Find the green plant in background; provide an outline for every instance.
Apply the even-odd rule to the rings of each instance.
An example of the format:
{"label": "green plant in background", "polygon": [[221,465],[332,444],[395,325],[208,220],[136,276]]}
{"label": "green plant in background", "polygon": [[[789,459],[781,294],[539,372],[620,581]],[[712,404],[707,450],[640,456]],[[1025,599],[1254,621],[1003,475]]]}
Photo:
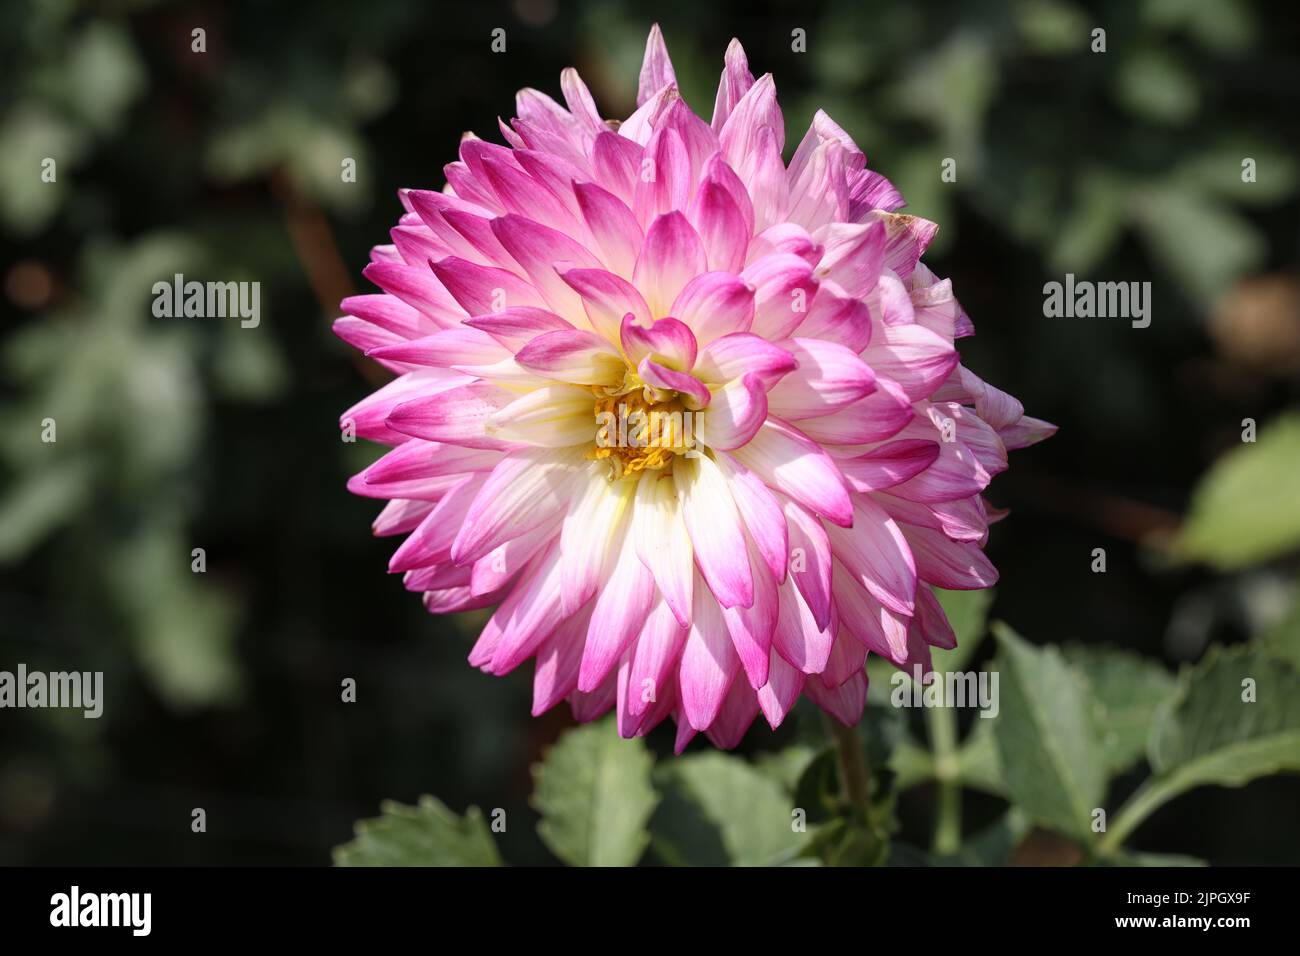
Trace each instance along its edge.
{"label": "green plant in background", "polygon": [[[1076,849],[1062,859],[1105,865],[1197,865],[1192,857],[1136,852],[1127,845],[1136,828],[1164,804],[1196,786],[1241,786],[1261,776],[1300,769],[1300,682],[1295,631],[1285,644],[1263,643],[1215,649],[1177,675],[1131,652],[1101,647],[1034,647],[1001,623],[993,624],[998,654],[987,667],[1001,678],[998,715],[976,718],[965,739],[960,739],[955,708],[927,707],[925,742],[913,738],[902,712],[889,704],[892,668],[870,664],[873,687],[860,754],[845,755],[840,745],[821,742],[806,726],[814,714],[799,712],[799,740],[751,761],[725,752],[701,752],[655,762],[640,740],[620,741],[610,721],[568,731],[534,770],[539,836],[556,857],[570,866],[633,865],[642,862],[676,865],[1002,865],[1035,828],[1050,830]],[[416,809],[388,803],[383,818],[358,823],[358,838],[334,851],[339,865],[500,865],[489,824],[474,807],[461,819],[430,797]],[[984,640],[988,593],[946,592],[943,599],[959,638],[958,649],[935,653],[935,672],[963,671]],[[910,790],[925,785],[938,789],[933,845],[927,850],[892,842],[896,808]],[[966,833],[961,819],[961,790],[978,790],[1007,801],[1003,817],[984,829]],[[857,806],[845,794],[845,767],[860,757],[872,770],[869,799]],[[1150,773],[1126,799],[1118,801],[1114,782],[1145,761]]]}
{"label": "green plant in background", "polygon": [[[1000,699],[996,717],[976,717],[964,739],[953,707],[926,707],[923,740],[915,738],[902,711],[890,704],[891,688],[912,681],[876,656],[867,660],[871,682],[860,758],[874,770],[868,804],[854,807],[843,791],[845,756],[838,746],[819,741],[806,711],[797,711],[799,740],[752,760],[710,751],[653,763],[640,741],[620,741],[611,722],[569,731],[535,771],[540,835],[558,859],[570,865],[697,864],[738,865],[894,863],[900,865],[1002,865],[1037,827],[1053,832],[1075,849],[1058,859],[1104,865],[1199,865],[1202,861],[1175,853],[1138,852],[1128,846],[1136,830],[1161,807],[1197,786],[1240,787],[1264,775],[1300,771],[1300,594],[1290,612],[1249,644],[1210,647],[1199,662],[1173,675],[1160,663],[1125,650],[1095,645],[1034,646],[1001,622],[991,627],[998,649],[987,669],[999,676]],[[1171,546],[1174,554],[1234,570],[1300,550],[1294,467],[1300,456],[1297,418],[1288,414],[1218,462],[1200,482],[1188,520]],[[499,864],[489,832],[475,810],[460,820],[435,801],[415,812],[390,804],[381,823],[361,822],[358,839],[335,851],[342,866],[394,862],[407,832],[417,848],[399,858],[408,865]],[[965,671],[982,648],[991,593],[942,591],[943,604],[959,640],[956,649],[932,651],[936,674]],[[927,850],[891,842],[898,802],[922,785],[936,788],[932,845]],[[962,826],[962,790],[1000,797],[1008,806],[996,823],[971,833]],[[476,855],[464,857],[461,829],[477,830]],[[1144,765],[1147,773],[1121,800],[1118,785]],[[391,818],[407,819],[410,830],[398,830]]]}
{"label": "green plant in background", "polygon": [[[1210,127],[1197,121],[1219,82],[1259,39],[1253,8],[1233,0],[1147,0],[1134,4],[1105,4],[1095,11],[1065,0],[951,5],[945,14],[914,9],[883,17],[878,9],[848,2],[830,3],[813,29],[824,39],[810,48],[821,106],[860,136],[879,168],[907,170],[897,181],[914,212],[939,222],[951,222],[951,203],[958,194],[1017,241],[1042,250],[1048,270],[1088,273],[1116,251],[1126,232],[1133,232],[1196,302],[1210,299],[1264,260],[1266,242],[1236,206],[1273,204],[1293,194],[1296,162],[1270,133],[1238,115]],[[935,23],[943,23],[943,36],[920,58],[913,51],[936,33]],[[955,160],[955,177],[947,184],[937,174],[945,158]],[[1252,160],[1250,177],[1243,177],[1244,160]]]}
{"label": "green plant in background", "polygon": [[[344,504],[295,484],[290,505],[268,496],[271,449],[302,461],[320,443],[302,407],[335,407],[319,391],[357,386],[325,328],[340,294],[297,244],[303,221],[334,230],[350,269],[395,208],[395,187],[436,177],[426,158],[448,155],[469,113],[508,113],[514,88],[572,64],[589,67],[598,100],[628,102],[647,23],[642,7],[622,0],[565,5],[548,26],[491,9],[456,33],[420,0],[314,12],[236,2],[208,10],[207,58],[189,55],[190,5],[146,2],[100,7],[57,0],[6,7],[0,99],[0,276],[9,305],[0,351],[0,629],[6,660],[66,665],[70,636],[84,666],[104,666],[146,716],[113,709],[105,722],[49,722],[65,745],[116,730],[116,743],[61,748],[59,774],[82,781],[176,757],[151,701],[209,717],[243,693],[236,728],[312,726],[337,702],[332,664],[293,650],[381,627],[393,635],[375,669],[422,676],[388,698],[405,706],[404,738],[380,761],[368,743],[390,712],[373,711],[333,727],[328,755],[284,732],[284,749],[239,754],[247,773],[309,781],[356,780],[331,827],[295,859],[313,859],[374,795],[435,787],[456,806],[494,792],[529,746],[510,714],[517,686],[485,696],[470,678],[428,678],[429,622],[414,618],[359,624],[318,596],[354,573],[316,552]],[[1282,264],[1293,249],[1297,130],[1283,122],[1288,32],[1263,5],[1225,0],[943,2],[925,12],[909,2],[709,6],[667,2],[659,10],[687,96],[711,98],[718,42],[739,34],[766,65],[779,64],[790,118],[824,105],[910,197],[913,212],[943,221],[937,252],[963,232],[994,259],[951,264],[988,277],[1006,313],[986,315],[975,343],[991,374],[1016,382],[1067,425],[1091,483],[1131,477],[1138,497],[1176,496],[1198,470],[1213,424],[1170,387],[1188,354],[1204,358],[1198,320],[1212,297],[1240,276]],[[550,853],[566,862],[1005,861],[1035,827],[1061,831],[1085,859],[1129,860],[1135,825],[1185,789],[1295,765],[1294,717],[1271,704],[1300,669],[1300,599],[1250,621],[1254,642],[1213,652],[1179,675],[1125,650],[1039,649],[996,629],[1003,709],[997,718],[958,721],[955,711],[902,712],[888,705],[890,668],[873,669],[872,703],[860,729],[872,787],[869,812],[845,801],[835,745],[817,715],[796,712],[788,746],[748,758],[701,753],[663,760],[606,725],[567,733],[544,762],[535,800]],[[1295,577],[1297,424],[1284,414],[1210,470],[1171,552],[1222,572],[1210,585],[1179,579],[1180,593]],[[1035,302],[1043,277],[1067,271],[1166,281],[1151,335],[1138,339],[1040,321]],[[491,814],[456,816],[437,803],[387,813],[339,861],[496,861]],[[276,314],[257,333],[149,320],[147,289],[161,276],[191,270],[261,280]],[[1239,676],[1257,669],[1257,702],[1223,714],[1225,733],[1253,742],[1239,754],[1188,732],[1188,718],[1240,691]],[[195,527],[220,529],[263,554],[202,576],[189,572]],[[511,52],[484,81],[445,98],[443,85],[482,65],[466,51],[500,20],[511,28]],[[0,747],[0,817],[24,755],[52,752],[40,712]],[[950,670],[992,653],[977,603],[949,612],[968,615],[959,649],[934,663]],[[1034,691],[1039,680],[1056,682],[1052,704],[1095,715],[1098,741],[1079,743]],[[926,848],[899,845],[898,815],[934,804],[934,833]],[[1084,763],[1068,776],[1024,772],[1026,755],[1074,747]],[[1073,811],[1091,800],[1109,810],[1107,834],[1081,830]],[[1135,444],[1167,436],[1138,474],[1126,458],[1125,432]],[[278,539],[321,528],[292,562],[274,557]],[[359,469],[357,446],[342,446],[323,486]],[[1005,617],[1023,622],[1028,589],[1008,577]],[[16,295],[19,265],[49,285],[39,302]],[[1262,422],[1295,396],[1250,395]],[[378,576],[346,600],[363,607],[392,582]],[[266,677],[292,668],[298,683],[261,694]],[[792,25],[808,28],[808,54],[789,53]],[[358,160],[357,182],[339,179],[337,154]],[[1005,816],[986,830],[979,810],[1004,800]],[[1090,31],[1107,28],[1107,53],[1090,52]],[[610,793],[640,810],[612,820]],[[39,180],[42,159],[58,156],[57,180]],[[57,420],[58,442],[40,443],[43,418]],[[938,177],[946,157],[957,159],[955,183]],[[568,769],[581,751],[592,763],[585,777]],[[791,830],[795,807],[807,811],[807,833]],[[730,801],[760,807],[755,827]],[[453,769],[430,784],[427,760]],[[299,566],[320,590],[287,580]],[[1255,160],[1255,182],[1242,181],[1243,158]],[[351,753],[339,740],[349,731],[364,741]],[[375,224],[351,228],[372,207]]]}

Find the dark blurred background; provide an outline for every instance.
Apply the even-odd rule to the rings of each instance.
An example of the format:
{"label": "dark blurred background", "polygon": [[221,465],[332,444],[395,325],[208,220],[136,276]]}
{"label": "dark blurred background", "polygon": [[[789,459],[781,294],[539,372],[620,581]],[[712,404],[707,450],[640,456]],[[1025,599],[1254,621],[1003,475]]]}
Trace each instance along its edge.
{"label": "dark blurred background", "polygon": [[[0,5],[0,274],[4,314],[0,353],[0,668],[104,670],[106,707],[98,722],[64,710],[0,713],[0,863],[321,863],[382,800],[433,792],[457,811],[472,803],[511,814],[502,855],[520,863],[549,861],[529,822],[530,764],[570,721],[566,711],[530,719],[531,668],[496,680],[463,661],[483,616],[435,619],[384,570],[394,543],[369,536],[376,503],[348,495],[343,483],[379,450],[339,441],[337,416],[386,377],[329,333],[339,298],[366,289],[359,271],[398,217],[397,187],[439,188],[463,130],[499,141],[495,118],[512,116],[515,89],[531,85],[558,97],[560,69],[578,66],[607,117],[630,112],[647,27],[660,20],[687,100],[707,118],[727,40],[740,37],[755,73],[774,72],[793,149],[817,106],[826,109],[941,233],[926,262],[953,283],[979,334],[961,344],[965,364],[1062,428],[1050,442],[1018,454],[990,494],[1013,515],[994,529],[988,550],[1003,574],[993,611],[1032,641],[1122,645],[1175,665],[1196,658],[1209,641],[1242,641],[1281,618],[1294,594],[1295,565],[1275,561],[1226,573],[1170,562],[1163,544],[1178,527],[1197,481],[1221,452],[1240,443],[1243,417],[1265,423],[1296,403],[1300,360],[1297,163],[1300,152],[1300,21],[1288,6],[1235,0],[856,2],[635,2],[434,4],[423,0],[300,3],[6,2]],[[1289,778],[1184,795],[1139,832],[1134,844],[1231,864],[1300,861],[1300,780]],[[263,322],[152,318],[150,287],[179,271],[189,278],[260,281]],[[1102,281],[1151,281],[1153,324],[1043,317],[1043,284],[1067,273]],[[904,836],[927,829],[934,794],[922,787],[903,799]],[[781,742],[759,721],[744,744],[752,753]],[[994,814],[996,799],[968,796],[972,821]],[[193,807],[207,810],[207,834],[190,833]],[[57,443],[39,441],[43,418],[57,420]],[[357,703],[340,701],[340,681],[357,680]],[[1107,573],[1091,573],[1093,548],[1107,550]],[[956,159],[957,182],[940,181],[943,158]],[[43,158],[57,159],[57,181],[41,182]],[[1257,161],[1256,182],[1241,182],[1242,158]],[[1091,52],[1093,28],[1106,29],[1106,53]],[[495,27],[506,29],[506,53],[490,52]],[[341,181],[342,159],[356,159],[356,183]],[[202,547],[208,570],[191,572],[191,549]],[[793,29],[806,30],[807,53],[791,51]],[[193,29],[206,30],[206,53],[192,52]]]}

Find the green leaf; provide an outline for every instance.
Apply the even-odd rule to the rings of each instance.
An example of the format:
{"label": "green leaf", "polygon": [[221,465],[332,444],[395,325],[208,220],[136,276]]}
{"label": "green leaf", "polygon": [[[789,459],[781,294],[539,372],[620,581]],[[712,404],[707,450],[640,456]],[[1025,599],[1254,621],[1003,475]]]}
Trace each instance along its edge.
{"label": "green leaf", "polygon": [[776,782],[737,757],[720,753],[702,753],[661,765],[658,776],[664,790],[664,800],[652,822],[655,849],[664,860],[675,865],[772,865],[791,861],[805,845],[808,835],[796,831],[793,801]]}
{"label": "green leaf", "polygon": [[1134,190],[1134,208],[1138,225],[1157,258],[1186,288],[1192,298],[1211,299],[1224,291],[1233,281],[1263,262],[1268,246],[1256,228],[1224,203],[1195,189],[1150,184],[1145,188]]}
{"label": "green leaf", "polygon": [[[4,500],[0,502],[0,564],[20,559],[54,529],[74,516],[86,500],[91,490],[94,470],[89,461],[78,458],[64,460],[38,469],[9,488]],[[34,426],[31,434],[38,434]],[[42,449],[50,446],[36,445]]]}
{"label": "green leaf", "polygon": [[995,734],[996,718],[978,717],[957,754],[957,782],[963,786],[999,796],[1005,796],[1006,791],[999,759]]}
{"label": "green leaf", "polygon": [[1015,849],[1031,829],[1031,824],[1024,814],[1016,808],[1011,808],[994,823],[966,840],[957,853],[931,857],[931,865],[948,866],[969,866],[984,867],[1005,865]]}
{"label": "green leaf", "polygon": [[1108,770],[1112,775],[1127,770],[1144,756],[1153,721],[1159,708],[1174,690],[1176,682],[1172,674],[1157,662],[1131,652],[1110,648],[1073,645],[1061,648],[1067,660],[1087,678],[1098,706],[1097,725],[1102,731],[1101,741]]}
{"label": "green leaf", "polygon": [[796,742],[778,751],[761,753],[755,757],[755,767],[782,785],[787,792],[794,793],[803,774],[822,751],[806,743]]}
{"label": "green leaf", "polygon": [[1292,413],[1282,416],[1260,431],[1257,442],[1246,443],[1224,455],[1201,481],[1193,496],[1190,514],[1174,543],[1174,553],[1186,559],[1203,560],[1223,570],[1252,565],[1295,550],[1300,544],[1300,509],[1294,506],[1300,499],[1300,471],[1295,467],[1300,458],[1300,414]]}
{"label": "green leaf", "polygon": [[607,721],[568,731],[533,769],[536,786],[533,803],[542,816],[538,831],[544,843],[560,859],[573,866],[634,866],[650,840],[645,825],[659,800],[650,784],[653,760],[641,739],[624,740],[616,734],[613,724]]}
{"label": "green leaf", "polygon": [[1125,851],[1111,856],[1099,858],[1097,862],[1104,866],[1137,867],[1205,867],[1209,864],[1201,859],[1185,855],[1136,852]]}
{"label": "green leaf", "polygon": [[891,756],[888,765],[895,775],[895,786],[899,792],[934,779],[935,775],[935,761],[929,750],[908,736],[902,740]]}
{"label": "green leaf", "polygon": [[1050,261],[1055,271],[1084,274],[1090,272],[1119,241],[1128,222],[1128,184],[1111,172],[1103,170],[1089,170],[1081,176],[1074,205],[1056,232],[1050,251]]}
{"label": "green leaf", "polygon": [[987,632],[987,614],[996,592],[990,589],[971,591],[949,591],[936,588],[935,593],[941,604],[957,638],[957,645],[953,650],[932,649],[933,669],[939,673],[962,670],[981,644]]}
{"label": "green leaf", "polygon": [[[1258,777],[1287,770],[1300,770],[1300,673],[1264,649],[1248,645],[1227,649],[1213,648],[1197,666],[1182,673],[1178,693],[1161,710],[1151,737],[1149,760],[1162,781],[1160,788],[1170,796],[1199,785],[1241,786]],[[1246,681],[1253,681],[1254,702],[1247,702]]]}
{"label": "green leaf", "polygon": [[1261,644],[1272,653],[1285,661],[1294,669],[1300,670],[1300,584],[1294,588],[1294,596],[1289,610],[1262,636]]}
{"label": "green leaf", "polygon": [[355,826],[356,837],[350,842],[336,847],[333,852],[334,863],[339,866],[501,866],[502,862],[485,821],[477,807],[469,807],[463,817],[458,816],[433,796],[424,795],[414,807],[387,800],[381,806],[382,816],[358,821]]}
{"label": "green leaf", "polygon": [[[1297,177],[1297,167],[1294,159],[1285,151],[1268,142],[1262,142],[1255,136],[1226,134],[1224,141],[1181,162],[1170,174],[1169,179],[1193,190],[1201,191],[1236,202],[1254,205],[1270,205],[1281,202],[1294,193]],[[1253,181],[1243,181],[1243,161],[1248,158],[1256,161]]]}
{"label": "green leaf", "polygon": [[1131,112],[1142,118],[1162,123],[1179,124],[1191,118],[1198,108],[1200,96],[1199,87],[1194,76],[1181,59],[1169,51],[1152,47],[1135,51],[1121,60],[1116,79],[1118,96],[1122,104]]}
{"label": "green leaf", "polygon": [[1088,686],[1053,647],[1035,648],[1004,625],[996,622],[993,630],[999,641],[1000,713],[995,722],[995,737],[1004,780],[1011,798],[1031,819],[1078,838],[1090,839],[1092,813],[1104,800],[1106,781],[1104,756],[1095,727],[1095,705]]}

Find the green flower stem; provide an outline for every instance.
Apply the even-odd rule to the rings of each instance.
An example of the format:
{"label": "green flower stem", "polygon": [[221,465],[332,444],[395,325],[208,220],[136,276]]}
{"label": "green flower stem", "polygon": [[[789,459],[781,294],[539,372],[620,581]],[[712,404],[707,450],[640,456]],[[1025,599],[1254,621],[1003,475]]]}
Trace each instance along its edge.
{"label": "green flower stem", "polygon": [[926,715],[938,789],[938,812],[932,844],[934,852],[940,854],[953,854],[960,849],[962,834],[961,788],[958,781],[957,752],[958,737],[955,713],[950,707],[927,707]]}
{"label": "green flower stem", "polygon": [[1149,778],[1143,782],[1118,811],[1113,822],[1097,845],[1098,854],[1104,856],[1117,852],[1128,837],[1148,816],[1165,803],[1185,790],[1185,785],[1176,775],[1161,779]]}
{"label": "green flower stem", "polygon": [[827,716],[826,722],[831,736],[837,745],[840,774],[844,796],[847,802],[861,813],[864,819],[870,820],[870,776],[857,726],[846,726]]}

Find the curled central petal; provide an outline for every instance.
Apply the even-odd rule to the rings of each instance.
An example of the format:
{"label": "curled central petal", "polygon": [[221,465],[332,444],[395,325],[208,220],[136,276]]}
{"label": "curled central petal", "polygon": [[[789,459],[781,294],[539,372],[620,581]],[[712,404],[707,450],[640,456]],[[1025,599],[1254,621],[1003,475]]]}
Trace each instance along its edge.
{"label": "curled central petal", "polygon": [[344,414],[342,427],[389,450],[348,484],[354,493],[387,501],[373,531],[404,538],[388,565],[434,614],[497,606],[469,656],[473,666],[498,675],[534,659],[534,714],[566,700],[581,721],[614,709],[622,736],[644,735],[668,718],[676,724],[678,751],[701,731],[720,747],[734,747],[759,714],[775,729],[802,695],[845,724],[858,721],[866,702],[866,655],[929,670],[929,649],[956,643],[935,589],[979,589],[997,580],[982,548],[1001,512],[982,497],[993,476],[1008,468],[1007,454],[1055,431],[961,365],[956,343],[974,330],[951,288],[920,261],[937,226],[898,211],[904,200],[840,126],[820,110],[786,164],[785,125],[771,75],[754,78],[738,41],[728,47],[711,119],[698,117],[681,98],[663,37],[653,28],[641,70],[636,112],[620,122],[604,118],[575,70],[561,75],[564,106],[534,89],[521,91],[500,145],[466,135],[441,191],[403,190],[405,213],[363,273],[383,291],[346,299],[334,330],[397,376]]}

